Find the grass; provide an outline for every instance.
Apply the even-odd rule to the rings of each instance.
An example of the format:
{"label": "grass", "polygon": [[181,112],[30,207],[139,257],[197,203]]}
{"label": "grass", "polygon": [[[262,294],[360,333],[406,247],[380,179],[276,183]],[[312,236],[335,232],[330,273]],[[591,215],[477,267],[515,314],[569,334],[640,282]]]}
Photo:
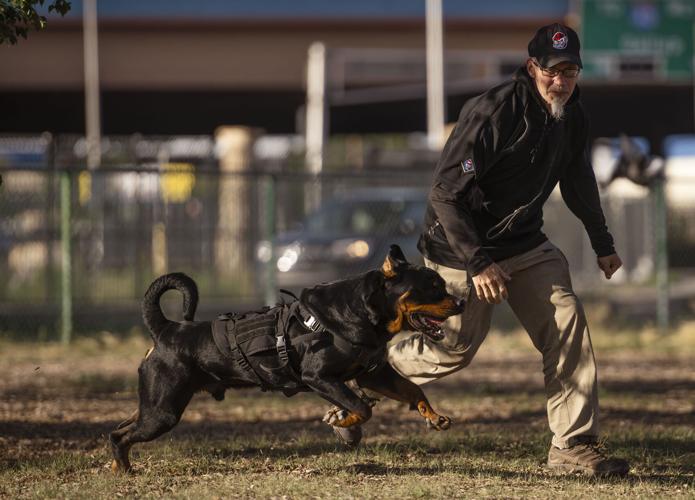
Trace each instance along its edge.
{"label": "grass", "polygon": [[[264,435],[236,439],[208,438],[201,441],[198,433],[184,430],[152,444],[145,445],[134,455],[138,462],[138,473],[128,476],[114,476],[104,466],[108,459],[103,450],[88,452],[55,452],[46,457],[33,458],[2,472],[0,491],[8,497],[27,496],[43,497],[98,498],[118,496],[163,496],[176,498],[234,496],[313,498],[371,498],[563,496],[567,497],[648,496],[691,496],[693,492],[692,463],[683,465],[684,456],[664,448],[657,434],[653,441],[629,430],[613,438],[614,450],[637,464],[629,479],[599,480],[582,477],[559,477],[545,471],[540,463],[545,451],[536,432],[519,433],[511,439],[500,432],[474,428],[445,436],[424,434],[404,439],[370,438],[364,447],[356,451],[345,451],[336,446],[331,437],[320,432],[300,433],[289,439]],[[669,433],[666,442],[693,442],[693,430],[680,429]]]}
{"label": "grass", "polygon": [[169,434],[133,449],[134,475],[114,475],[109,471],[110,453],[104,440],[108,432],[135,407],[136,367],[150,343],[139,333],[122,340],[108,334],[81,339],[66,349],[60,345],[0,342],[0,366],[4,366],[0,384],[0,498],[112,498],[116,497],[217,498],[521,498],[639,498],[652,497],[695,498],[695,374],[692,368],[694,339],[690,324],[665,339],[646,329],[639,332],[594,330],[593,338],[599,364],[603,430],[610,452],[630,460],[634,467],[628,478],[599,480],[578,476],[556,476],[543,468],[549,442],[540,361],[524,334],[492,334],[468,369],[424,387],[435,407],[455,420],[448,432],[428,432],[420,418],[400,403],[384,400],[377,405],[373,419],[366,425],[363,445],[354,451],[338,446],[329,428],[319,420],[328,405],[310,393],[289,398],[256,390],[229,391],[221,404],[202,394],[195,397],[179,426]]}

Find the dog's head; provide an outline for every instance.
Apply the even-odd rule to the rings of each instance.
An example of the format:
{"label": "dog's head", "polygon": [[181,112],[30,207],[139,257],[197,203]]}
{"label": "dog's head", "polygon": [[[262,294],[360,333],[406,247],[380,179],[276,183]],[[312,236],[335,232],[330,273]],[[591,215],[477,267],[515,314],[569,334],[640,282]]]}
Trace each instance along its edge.
{"label": "dog's head", "polygon": [[408,262],[400,248],[396,245],[392,245],[380,270],[384,278],[384,287],[386,298],[386,304],[393,316],[387,324],[387,329],[392,335],[404,330],[415,330],[421,332],[434,340],[441,340],[444,336],[442,325],[448,317],[462,312],[464,308],[463,300],[447,292],[444,279],[436,272],[426,267],[413,265]]}
{"label": "dog's head", "polygon": [[374,330],[384,335],[383,342],[387,341],[388,337],[403,330],[417,330],[435,340],[443,339],[442,324],[448,317],[463,312],[464,301],[446,292],[444,279],[433,270],[408,263],[400,248],[393,244],[381,268],[348,278],[303,289],[300,300],[328,331],[338,332],[352,341],[364,343]]}
{"label": "dog's head", "polygon": [[[612,170],[608,179],[601,182],[601,187],[605,188],[618,178],[626,178],[638,185],[649,187],[658,181],[663,180],[665,174],[664,169],[665,164],[662,157],[649,155],[641,149],[637,143],[625,134],[621,134],[619,141],[619,154],[612,167]],[[595,147],[602,147],[610,149],[614,147],[614,142],[610,139],[604,139],[598,138],[595,143]]]}

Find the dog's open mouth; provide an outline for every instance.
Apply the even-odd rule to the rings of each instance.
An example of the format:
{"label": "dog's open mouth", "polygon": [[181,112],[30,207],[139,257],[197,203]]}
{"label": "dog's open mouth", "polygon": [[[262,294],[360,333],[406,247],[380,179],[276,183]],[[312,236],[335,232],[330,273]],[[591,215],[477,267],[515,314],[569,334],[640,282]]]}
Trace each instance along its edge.
{"label": "dog's open mouth", "polygon": [[444,338],[444,332],[442,328],[444,322],[446,318],[442,318],[422,313],[412,313],[407,316],[408,321],[412,328],[423,333],[434,340],[440,340]]}

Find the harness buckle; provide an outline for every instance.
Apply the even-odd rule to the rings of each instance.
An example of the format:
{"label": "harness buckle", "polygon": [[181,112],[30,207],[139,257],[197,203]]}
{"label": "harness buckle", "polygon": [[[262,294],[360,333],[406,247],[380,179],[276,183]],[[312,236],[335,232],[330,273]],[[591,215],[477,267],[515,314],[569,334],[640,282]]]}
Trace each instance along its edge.
{"label": "harness buckle", "polygon": [[287,350],[286,340],[284,334],[281,333],[276,336],[276,348],[279,357],[283,365],[287,365],[289,362],[289,358]]}
{"label": "harness buckle", "polygon": [[305,326],[312,331],[315,332],[319,329],[320,325],[317,319],[312,315],[310,315],[307,319],[303,321],[304,326]]}

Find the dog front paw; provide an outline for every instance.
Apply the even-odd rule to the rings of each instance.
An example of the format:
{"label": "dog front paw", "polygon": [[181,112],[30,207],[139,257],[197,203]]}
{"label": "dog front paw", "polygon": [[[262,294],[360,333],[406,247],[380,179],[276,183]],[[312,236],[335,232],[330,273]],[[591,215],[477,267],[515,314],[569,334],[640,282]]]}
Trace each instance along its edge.
{"label": "dog front paw", "polygon": [[349,427],[363,423],[367,419],[365,416],[342,409],[333,406],[324,416],[323,421],[335,427]]}
{"label": "dog front paw", "polygon": [[348,411],[335,406],[327,411],[322,420],[327,424],[335,426],[339,426],[338,423],[345,420],[348,417],[349,413]]}
{"label": "dog front paw", "polygon": [[433,429],[439,431],[448,429],[451,424],[451,419],[448,417],[440,415],[434,411],[427,401],[425,400],[417,402],[417,408],[422,417],[424,418],[428,429]]}
{"label": "dog front paw", "polygon": [[426,424],[428,429],[433,429],[437,431],[446,430],[451,426],[451,420],[449,417],[438,415],[434,418],[426,418]]}

